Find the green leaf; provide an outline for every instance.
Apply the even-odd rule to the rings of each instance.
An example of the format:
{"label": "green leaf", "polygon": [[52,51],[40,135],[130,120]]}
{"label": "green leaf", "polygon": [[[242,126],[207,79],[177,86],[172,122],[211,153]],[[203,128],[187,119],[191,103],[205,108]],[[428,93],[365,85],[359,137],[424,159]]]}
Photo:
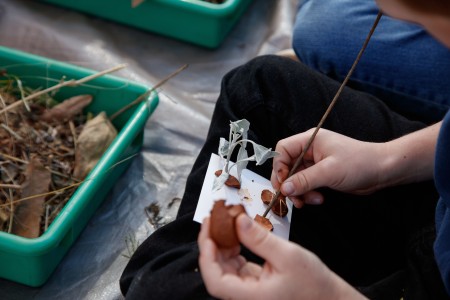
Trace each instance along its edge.
{"label": "green leaf", "polygon": [[241,173],[243,169],[245,169],[248,163],[247,157],[248,159],[248,154],[245,148],[241,147],[239,150],[236,163],[237,170],[238,180],[241,181]]}
{"label": "green leaf", "polygon": [[271,151],[271,148],[267,148],[263,146],[259,145],[255,143],[252,143],[254,149],[256,162],[256,165],[261,165],[268,159],[276,156],[280,154],[279,153],[275,151]]}
{"label": "green leaf", "polygon": [[230,122],[230,125],[232,133],[237,133],[241,135],[246,137],[250,126],[250,122],[249,122],[245,119],[244,119],[233,122]]}
{"label": "green leaf", "polygon": [[229,147],[229,143],[226,139],[222,138],[220,138],[218,153],[222,158],[226,157],[228,155]]}

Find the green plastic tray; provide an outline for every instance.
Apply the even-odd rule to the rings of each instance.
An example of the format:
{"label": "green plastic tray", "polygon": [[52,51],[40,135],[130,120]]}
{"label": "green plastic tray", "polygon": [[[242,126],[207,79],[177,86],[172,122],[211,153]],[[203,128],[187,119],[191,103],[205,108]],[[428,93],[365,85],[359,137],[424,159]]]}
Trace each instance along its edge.
{"label": "green plastic tray", "polygon": [[132,26],[142,29],[150,31],[209,48],[217,48],[240,18],[252,0],[227,0],[221,4],[215,4],[199,0],[146,0],[138,6],[134,8],[131,7],[131,0],[79,0],[75,1],[63,0],[44,0],[42,1],[73,9]]}
{"label": "green plastic tray", "polygon": [[[118,135],[87,178],[92,178],[81,184],[71,198],[43,235],[34,239],[30,239],[6,233],[0,231],[0,277],[27,285],[36,287],[44,284],[69,249],[117,180],[133,160],[128,158],[139,152],[143,142],[143,130],[147,120],[158,104],[158,97],[154,92],[146,100],[123,113],[112,122],[118,131]],[[36,88],[40,87],[45,88],[53,85],[64,76],[68,79],[79,79],[97,72],[64,63],[0,46],[0,70],[19,76],[25,86]],[[93,101],[86,110],[95,113],[103,111],[110,115],[134,100],[140,95],[148,91],[148,87],[109,75],[105,75],[77,87],[64,87],[56,95],[57,100],[63,100],[75,95],[84,94],[93,94]],[[56,79],[51,82],[48,78]]]}

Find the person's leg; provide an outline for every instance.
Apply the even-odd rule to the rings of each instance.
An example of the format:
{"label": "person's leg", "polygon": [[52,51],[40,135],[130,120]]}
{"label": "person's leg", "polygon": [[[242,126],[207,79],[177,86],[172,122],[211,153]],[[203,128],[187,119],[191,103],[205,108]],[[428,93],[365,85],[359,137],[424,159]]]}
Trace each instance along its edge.
{"label": "person's leg", "polygon": [[[230,122],[245,118],[250,121],[249,138],[262,145],[273,148],[280,139],[316,126],[340,84],[296,62],[275,56],[267,56],[257,58],[227,74],[223,79],[221,93],[216,105],[207,139],[194,165],[186,185],[186,189],[177,219],[154,233],[141,245],[125,270],[121,280],[122,292],[137,295],[147,292],[156,296],[165,291],[155,288],[161,281],[165,282],[164,288],[169,289],[172,297],[181,283],[180,294],[200,293],[202,284],[200,274],[195,272],[198,250],[195,243],[199,228],[192,220],[211,153],[217,153],[219,138],[228,136]],[[291,239],[314,251],[335,271],[353,284],[368,284],[401,267],[403,246],[411,227],[419,227],[432,220],[434,190],[431,183],[425,187],[417,185],[416,189],[399,188],[365,197],[357,197],[325,190],[327,197],[325,204],[315,207],[306,207],[300,210],[294,210],[291,227]],[[367,94],[346,89],[325,124],[327,128],[361,140],[380,142],[392,139],[426,126],[419,122],[412,122],[389,110],[383,102]],[[250,169],[268,178],[271,171],[270,162],[258,167],[249,164]]]}
{"label": "person's leg", "polygon": [[[418,26],[383,15],[369,44],[356,69],[349,84],[354,88],[371,93],[384,101],[394,109],[409,117],[427,122],[434,122],[441,119],[450,106],[450,86],[445,79],[450,78],[450,51]],[[344,79],[361,48],[378,12],[375,0],[341,0],[337,1],[303,0],[298,11],[293,32],[293,47],[299,59],[307,65],[339,81]]]}

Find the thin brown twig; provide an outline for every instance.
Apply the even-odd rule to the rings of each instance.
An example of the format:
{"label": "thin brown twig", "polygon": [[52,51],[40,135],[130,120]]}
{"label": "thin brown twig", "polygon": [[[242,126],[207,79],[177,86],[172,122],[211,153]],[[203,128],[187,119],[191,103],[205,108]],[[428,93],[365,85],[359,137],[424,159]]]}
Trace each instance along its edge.
{"label": "thin brown twig", "polygon": [[[307,152],[318,132],[327,118],[344,88],[351,76],[358,63],[368,44],[377,26],[382,15],[382,11],[379,11],[370,31],[367,37],[352,66],[338,90],[321,119],[307,143],[303,149],[300,155],[291,169],[289,173],[287,178],[291,177],[300,165],[306,152]],[[282,190],[278,189],[274,195],[271,201],[263,215],[264,218],[271,209],[280,195]]]}
{"label": "thin brown twig", "polygon": [[22,141],[23,139],[22,137],[15,132],[5,124],[1,124],[0,126],[6,130],[9,134],[17,139],[17,140]]}
{"label": "thin brown twig", "polygon": [[71,131],[72,137],[73,135],[73,140],[74,148],[76,151],[77,145],[77,138],[76,129],[73,121],[71,119],[69,122],[69,126]]}
{"label": "thin brown twig", "polygon": [[113,121],[114,119],[125,111],[137,104],[145,100],[147,96],[149,96],[151,93],[164,84],[169,80],[175,76],[188,67],[187,63],[169,75],[163,79],[150,89],[141,95],[133,101],[122,108],[113,114],[109,117],[110,121]]}
{"label": "thin brown twig", "polygon": [[0,152],[0,157],[3,157],[10,160],[18,162],[25,164],[28,164],[29,162],[13,156],[9,155],[5,153]]}
{"label": "thin brown twig", "polygon": [[74,87],[104,75],[110,73],[120,70],[127,66],[126,64],[121,64],[115,67],[93,74],[77,80],[73,79],[66,81],[60,83],[46,89],[39,91],[28,96],[19,101],[16,101],[8,106],[0,110],[0,114],[8,111],[20,105],[25,101],[28,101],[42,95],[61,88],[67,86]]}
{"label": "thin brown twig", "polygon": [[11,233],[13,225],[14,215],[15,208],[14,207],[13,198],[13,194],[11,189],[9,189],[9,193],[10,207],[10,218],[8,228],[8,233]]}
{"label": "thin brown twig", "polygon": [[16,189],[20,189],[21,187],[20,185],[12,184],[4,184],[0,183],[0,188]]}
{"label": "thin brown twig", "polygon": [[48,205],[44,206],[46,207],[45,212],[45,217],[44,228],[44,232],[47,231],[49,223],[49,212],[50,206]]}

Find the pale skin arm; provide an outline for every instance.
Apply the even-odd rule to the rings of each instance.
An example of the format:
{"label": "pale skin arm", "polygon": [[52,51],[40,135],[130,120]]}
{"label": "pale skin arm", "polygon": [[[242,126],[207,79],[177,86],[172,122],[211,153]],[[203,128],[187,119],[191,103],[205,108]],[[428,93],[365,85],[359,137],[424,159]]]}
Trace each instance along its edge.
{"label": "pale skin arm", "polygon": [[434,156],[436,143],[441,124],[440,122],[431,126],[385,143],[372,143],[359,141],[321,128],[312,145],[304,157],[304,163],[293,176],[287,178],[290,169],[301,152],[312,133],[312,130],[281,140],[277,145],[276,150],[280,155],[274,158],[271,182],[275,189],[279,188],[282,182],[281,192],[290,198],[298,209],[305,204],[321,204],[324,200],[322,195],[314,190],[320,187],[328,187],[339,191],[357,194],[368,194],[385,187],[422,181],[432,178],[434,167]]}
{"label": "pale skin arm", "polygon": [[213,296],[223,299],[306,299],[310,300],[335,299],[357,300],[358,299],[367,299],[325,266],[316,255],[296,244],[282,239],[267,231],[243,213],[237,218],[236,225],[237,231],[240,241],[253,252],[263,258],[266,262],[262,266],[246,261],[244,257],[239,255],[240,246],[230,249],[219,249],[209,236],[209,219],[204,220],[198,239],[200,252],[199,263],[201,274],[208,292]]}

